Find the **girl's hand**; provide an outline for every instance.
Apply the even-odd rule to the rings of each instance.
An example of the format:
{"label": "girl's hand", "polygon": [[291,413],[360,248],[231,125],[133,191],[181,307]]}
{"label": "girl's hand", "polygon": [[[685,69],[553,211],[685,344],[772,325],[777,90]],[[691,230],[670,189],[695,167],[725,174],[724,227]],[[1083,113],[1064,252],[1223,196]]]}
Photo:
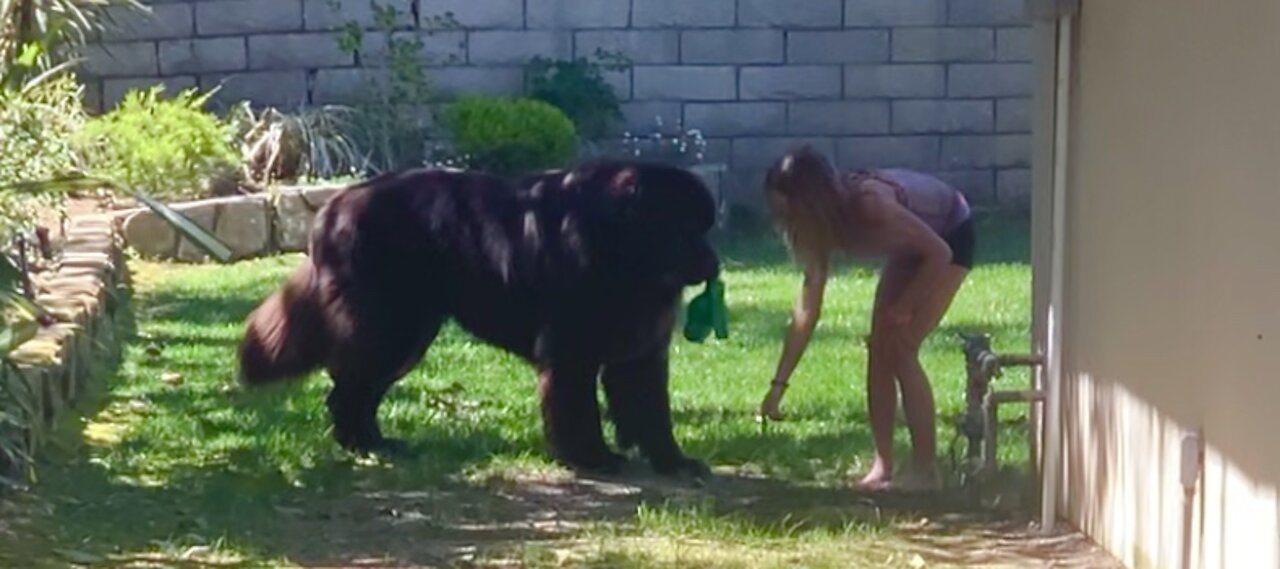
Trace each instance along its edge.
{"label": "girl's hand", "polygon": [[785,418],[780,411],[779,407],[786,388],[786,384],[774,382],[761,405],[760,412],[761,419],[776,421],[780,421]]}

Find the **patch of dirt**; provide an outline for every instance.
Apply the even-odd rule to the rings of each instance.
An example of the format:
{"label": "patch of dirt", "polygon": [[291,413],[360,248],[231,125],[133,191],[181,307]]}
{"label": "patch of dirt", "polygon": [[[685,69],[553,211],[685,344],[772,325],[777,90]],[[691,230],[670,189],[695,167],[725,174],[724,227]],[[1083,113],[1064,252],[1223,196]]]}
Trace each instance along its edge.
{"label": "patch of dirt", "polygon": [[[809,559],[837,559],[837,566],[942,567],[1011,567],[1118,568],[1122,567],[1086,538],[1070,530],[1042,536],[1025,518],[970,507],[970,501],[954,491],[931,495],[871,495],[844,488],[809,486],[721,468],[705,485],[633,472],[610,478],[577,477],[557,469],[545,472],[512,471],[407,492],[373,487],[340,496],[275,503],[274,532],[253,547],[266,556],[250,563],[214,545],[159,552],[122,552],[100,560],[113,567],[259,567],[269,559],[289,559],[289,565],[308,567],[603,567],[756,567],[767,556],[772,567],[808,566]],[[726,519],[746,534],[777,535],[777,547],[739,543],[737,538],[678,534],[681,530],[660,525],[657,534],[627,532],[641,507],[672,510],[697,509],[699,519]],[[27,524],[28,516],[48,517],[35,503],[0,501],[0,535],[48,555],[51,546]],[[790,538],[790,531],[830,529],[820,541]],[[14,551],[0,560],[19,558],[35,562],[37,557]],[[883,531],[856,529],[860,521]],[[543,556],[528,563],[530,552]],[[621,529],[616,535],[600,528]],[[52,551],[65,561],[65,552]]]}
{"label": "patch of dirt", "polygon": [[786,482],[722,470],[705,486],[635,473],[616,478],[583,478],[560,473],[542,474],[514,473],[428,491],[372,491],[323,502],[277,506],[279,521],[289,544],[278,544],[281,554],[305,567],[455,567],[521,565],[517,553],[530,544],[568,548],[580,547],[582,532],[592,526],[629,524],[642,504],[700,507],[743,524],[775,529],[781,523],[795,529],[828,527],[836,530],[858,520],[891,529],[886,547],[893,557],[938,566],[1105,568],[1122,567],[1081,534],[1065,530],[1042,536],[1027,522],[1001,514],[969,509],[965,498],[947,493],[934,496],[870,495],[845,489],[799,486]]}
{"label": "patch of dirt", "polygon": [[959,517],[926,522],[918,528],[901,527],[902,540],[908,545],[906,549],[919,555],[928,562],[980,567],[1037,567],[1106,569],[1110,568],[1123,569],[1122,565],[1085,536],[1077,532],[1064,529],[1045,536],[1030,524],[1013,522],[976,522]]}

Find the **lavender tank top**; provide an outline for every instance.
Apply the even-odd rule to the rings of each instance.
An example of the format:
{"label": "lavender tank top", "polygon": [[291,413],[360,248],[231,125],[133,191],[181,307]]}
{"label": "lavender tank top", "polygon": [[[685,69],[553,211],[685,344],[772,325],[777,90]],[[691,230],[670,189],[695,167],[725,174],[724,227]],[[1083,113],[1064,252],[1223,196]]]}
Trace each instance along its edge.
{"label": "lavender tank top", "polygon": [[963,194],[945,182],[931,175],[906,169],[888,168],[858,172],[855,177],[867,177],[885,182],[894,188],[895,196],[900,204],[918,217],[939,235],[944,236],[969,218],[971,213],[969,205]]}

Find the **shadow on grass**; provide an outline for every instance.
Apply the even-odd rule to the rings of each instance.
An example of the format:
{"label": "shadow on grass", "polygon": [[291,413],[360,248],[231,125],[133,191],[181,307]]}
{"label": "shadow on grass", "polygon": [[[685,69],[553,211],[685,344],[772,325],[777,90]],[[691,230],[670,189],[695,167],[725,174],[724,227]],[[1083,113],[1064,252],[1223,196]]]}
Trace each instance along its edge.
{"label": "shadow on grass", "polygon": [[[208,397],[182,402],[183,395],[176,393],[148,398],[150,407],[181,406],[198,423],[205,448],[227,439],[229,448],[208,459],[146,465],[148,453],[180,453],[165,447],[174,443],[145,436],[129,437],[104,454],[101,441],[71,435],[44,457],[45,474],[36,491],[50,509],[35,524],[44,547],[27,542],[32,556],[67,548],[124,561],[157,549],[177,559],[191,547],[207,547],[223,541],[259,560],[245,565],[260,566],[265,559],[287,558],[299,563],[353,563],[363,558],[390,556],[399,563],[439,563],[437,550],[395,552],[399,544],[413,544],[420,540],[521,540],[530,536],[497,526],[491,531],[461,529],[465,526],[499,521],[485,511],[509,510],[500,498],[451,480],[468,468],[483,464],[495,453],[513,452],[521,444],[505,438],[498,428],[474,429],[464,435],[428,427],[416,446],[418,457],[388,462],[360,462],[335,449],[295,464],[281,460],[257,438],[247,445],[234,442],[280,424],[297,426],[309,422],[286,407],[269,408],[259,403],[234,403],[234,418],[217,416],[217,403]],[[110,398],[101,407],[106,410],[129,402]],[[428,519],[413,511],[426,504],[433,509]],[[507,514],[508,522],[524,516],[519,510]],[[290,444],[288,439],[270,440],[266,444]],[[297,433],[297,439],[310,439],[314,433]],[[467,513],[479,503],[485,510]]]}
{"label": "shadow on grass", "polygon": [[[266,560],[285,559],[304,565],[443,565],[461,562],[478,551],[499,550],[533,542],[568,538],[602,523],[628,527],[642,510],[669,516],[691,515],[703,524],[731,524],[748,535],[783,537],[800,530],[843,531],[850,527],[884,527],[911,516],[975,513],[966,496],[951,493],[923,496],[861,494],[842,486],[815,485],[735,471],[733,464],[796,464],[824,459],[826,449],[870,446],[865,434],[851,427],[834,433],[796,434],[778,428],[764,436],[751,432],[700,435],[685,443],[710,450],[721,470],[705,487],[651,475],[645,465],[635,461],[622,477],[566,477],[563,473],[473,477],[466,473],[484,467],[494,455],[540,454],[541,440],[514,439],[497,427],[469,429],[462,437],[441,424],[422,427],[415,457],[383,463],[361,463],[335,450],[287,465],[259,442],[233,447],[211,460],[141,466],[162,441],[130,437],[113,452],[103,454],[100,441],[83,435],[61,444],[63,451],[45,458],[52,466],[37,490],[50,509],[35,525],[44,536],[25,543],[35,560],[58,548],[78,550],[125,564],[141,561],[156,550],[167,563],[222,541],[250,559],[243,566],[261,566]],[[177,392],[149,399],[153,407],[180,406],[199,419],[205,447],[281,424],[299,426],[311,421],[285,402],[228,401],[237,411],[234,424],[206,417],[218,404],[211,395],[184,402]],[[678,421],[725,420],[724,412],[707,409],[680,410]],[[104,399],[103,410],[127,403],[118,399]]]}

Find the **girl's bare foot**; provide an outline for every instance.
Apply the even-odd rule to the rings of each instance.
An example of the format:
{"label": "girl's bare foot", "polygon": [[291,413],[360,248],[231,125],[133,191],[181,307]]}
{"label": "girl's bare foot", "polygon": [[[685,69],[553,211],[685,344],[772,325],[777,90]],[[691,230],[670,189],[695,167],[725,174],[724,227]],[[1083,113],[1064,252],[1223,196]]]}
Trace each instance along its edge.
{"label": "girl's bare foot", "polygon": [[921,466],[914,466],[903,473],[895,488],[905,492],[931,492],[940,490],[942,486],[941,476],[935,463],[931,463]]}
{"label": "girl's bare foot", "polygon": [[892,467],[887,465],[878,459],[869,472],[860,479],[855,485],[857,489],[865,491],[881,491],[888,490],[892,484]]}

